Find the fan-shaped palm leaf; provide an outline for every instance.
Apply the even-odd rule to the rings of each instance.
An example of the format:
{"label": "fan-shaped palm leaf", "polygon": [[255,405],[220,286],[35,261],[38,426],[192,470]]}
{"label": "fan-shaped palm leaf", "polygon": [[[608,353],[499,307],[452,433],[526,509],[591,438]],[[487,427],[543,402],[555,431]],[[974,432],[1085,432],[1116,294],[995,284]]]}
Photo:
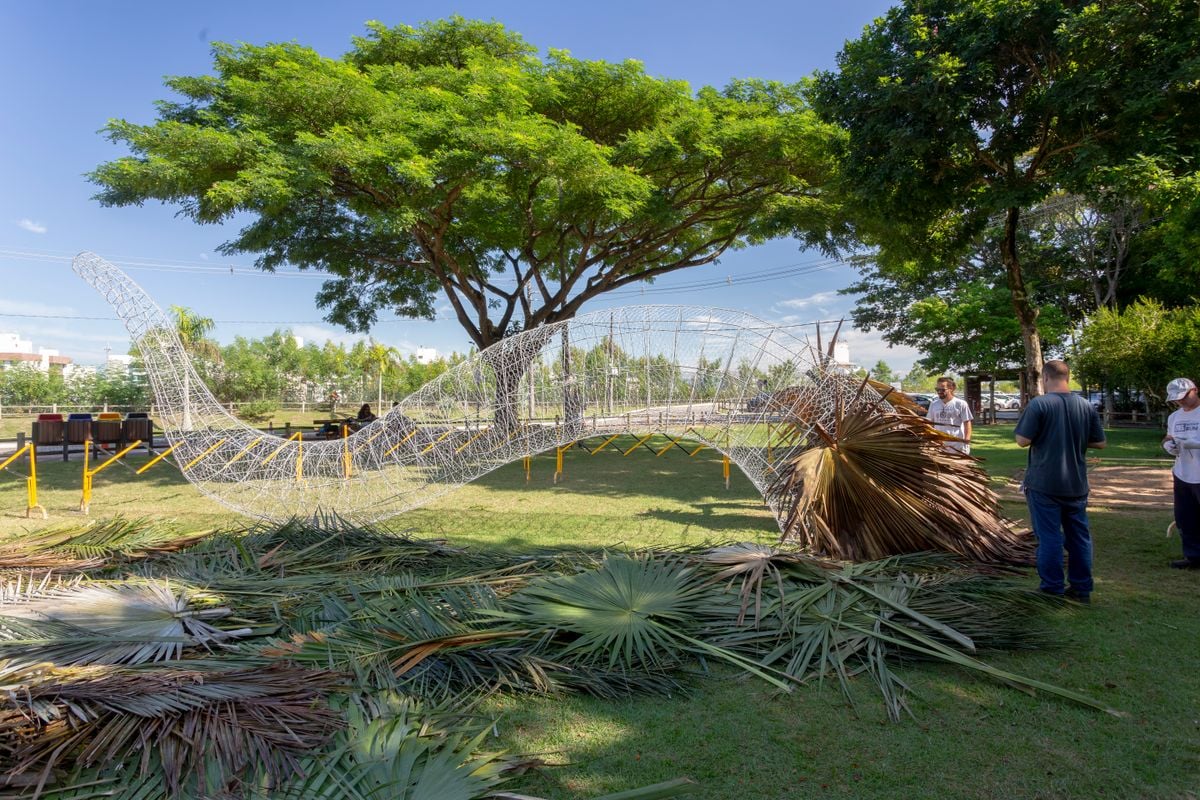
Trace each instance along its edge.
{"label": "fan-shaped palm leaf", "polygon": [[695,569],[678,558],[614,555],[607,558],[598,568],[577,574],[538,579],[505,600],[503,611],[491,612],[497,617],[553,636],[566,634],[567,640],[562,647],[562,655],[589,664],[608,662],[608,666],[631,670],[658,670],[678,663],[684,653],[722,658],[786,690],[789,685],[747,660],[695,638],[696,612],[709,592]]}
{"label": "fan-shaped palm leaf", "polygon": [[96,583],[58,587],[0,605],[0,657],[21,664],[51,661],[61,665],[104,664],[133,664],[179,658],[185,648],[198,646],[208,648],[249,633],[249,629],[221,630],[205,620],[229,615],[229,610],[198,601],[203,599],[185,591],[178,593],[164,582],[112,584]]}

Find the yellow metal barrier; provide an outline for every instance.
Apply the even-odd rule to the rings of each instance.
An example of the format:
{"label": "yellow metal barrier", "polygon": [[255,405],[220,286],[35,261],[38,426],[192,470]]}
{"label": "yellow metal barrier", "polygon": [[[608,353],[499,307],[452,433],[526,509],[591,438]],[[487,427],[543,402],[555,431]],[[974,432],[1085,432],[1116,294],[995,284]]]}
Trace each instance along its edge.
{"label": "yellow metal barrier", "polygon": [[177,443],[156,456],[140,468],[136,470],[135,474],[140,475],[165,458],[177,448],[182,443]]}
{"label": "yellow metal barrier", "polygon": [[80,506],[80,511],[85,514],[89,513],[94,477],[103,470],[117,462],[125,455],[143,443],[139,440],[129,445],[98,466],[93,470],[89,468],[92,444],[89,440],[84,443],[84,457],[82,491]]}
{"label": "yellow metal barrier", "polygon": [[232,465],[248,454],[250,450],[262,441],[264,437],[258,437],[251,442],[237,454],[227,462],[226,466]]}
{"label": "yellow metal barrier", "polygon": [[383,454],[385,458],[411,439],[418,431],[418,427],[414,426],[413,430],[408,434],[399,442]]}
{"label": "yellow metal barrier", "polygon": [[472,443],[484,435],[487,431],[486,427],[474,436],[470,438],[454,451],[456,455],[465,449]]}
{"label": "yellow metal barrier", "polygon": [[453,433],[455,429],[452,428],[448,430],[420,452],[423,454],[434,448],[434,447]]}
{"label": "yellow metal barrier", "polygon": [[193,459],[181,468],[181,471],[186,471],[216,450],[227,440],[224,439],[220,439],[200,455]]}
{"label": "yellow metal barrier", "polygon": [[[656,434],[651,433],[637,440],[634,445],[627,450],[622,452],[622,456],[627,456],[639,447],[643,445]],[[650,448],[646,448],[651,450],[651,452],[655,452]]]}
{"label": "yellow metal barrier", "polygon": [[40,511],[43,519],[49,518],[45,509],[38,503],[36,465],[36,448],[32,442],[20,448],[10,457],[0,464],[0,470],[4,470],[13,463],[23,454],[28,453],[29,465],[29,475],[25,476],[27,491],[27,502],[26,517],[30,518],[35,510]]}

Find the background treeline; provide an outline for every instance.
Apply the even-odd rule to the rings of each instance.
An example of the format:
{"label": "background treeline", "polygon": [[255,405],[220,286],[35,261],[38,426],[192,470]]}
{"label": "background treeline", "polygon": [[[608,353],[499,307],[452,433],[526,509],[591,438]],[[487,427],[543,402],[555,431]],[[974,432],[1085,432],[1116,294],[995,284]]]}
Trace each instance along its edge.
{"label": "background treeline", "polygon": [[[423,365],[378,342],[360,341],[349,347],[333,343],[298,345],[289,331],[277,331],[260,339],[239,337],[224,347],[202,335],[183,338],[198,371],[220,401],[227,403],[255,403],[268,410],[283,402],[323,403],[336,391],[343,403],[401,399],[431,380],[462,359],[458,354]],[[148,405],[152,399],[148,383],[136,358],[130,370],[99,370],[91,375],[79,371],[65,376],[59,369],[46,373],[28,365],[0,371],[0,404],[7,406],[46,405],[138,407]]]}

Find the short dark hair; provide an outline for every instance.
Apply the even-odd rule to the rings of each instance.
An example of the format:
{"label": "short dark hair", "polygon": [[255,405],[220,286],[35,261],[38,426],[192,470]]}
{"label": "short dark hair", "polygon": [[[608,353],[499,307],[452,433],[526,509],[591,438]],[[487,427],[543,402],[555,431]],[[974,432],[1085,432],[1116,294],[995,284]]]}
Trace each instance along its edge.
{"label": "short dark hair", "polygon": [[956,382],[953,378],[946,376],[942,376],[937,379],[936,384],[947,384],[950,388],[955,389],[957,388]]}
{"label": "short dark hair", "polygon": [[1043,368],[1043,377],[1049,379],[1056,381],[1067,381],[1070,377],[1070,369],[1066,362],[1061,360],[1055,360],[1045,361]]}

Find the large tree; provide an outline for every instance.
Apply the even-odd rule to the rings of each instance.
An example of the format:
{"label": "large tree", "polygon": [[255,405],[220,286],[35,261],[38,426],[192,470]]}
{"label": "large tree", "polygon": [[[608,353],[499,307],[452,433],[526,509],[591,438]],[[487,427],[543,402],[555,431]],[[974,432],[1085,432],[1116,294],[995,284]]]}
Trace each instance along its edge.
{"label": "large tree", "polygon": [[246,212],[252,220],[222,247],[225,253],[255,253],[264,270],[290,264],[331,274],[317,297],[332,320],[357,330],[368,329],[382,308],[411,317],[433,317],[438,291],[444,292],[458,320],[481,350],[515,331],[570,318],[590,299],[614,289],[715,260],[729,249],[792,233],[812,245],[832,247],[836,226],[823,189],[833,169],[830,141],[840,134],[805,107],[799,86],[741,80],[720,91],[647,75],[639,62],[584,61],[553,49],[544,57],[503,25],[454,18],[414,27],[374,24],[344,57],[332,60],[298,44],[214,46],[214,75],[167,79],[183,101],[159,104],[159,119],[151,126],[113,120],[106,131],[133,154],[102,165],[92,175],[104,205],[131,205],[154,199],[180,204],[182,213],[200,223],[219,223]]}
{"label": "large tree", "polygon": [[919,259],[951,270],[992,219],[1003,223],[999,253],[1011,305],[1020,328],[1029,385],[1039,392],[1042,346],[1038,316],[1017,246],[1023,213],[1063,187],[1095,186],[1106,167],[1148,152],[1177,156],[1195,121],[1196,82],[1195,37],[1197,29],[1195,2],[1164,0],[1134,3],[1081,2],[1077,0],[905,0],[841,51],[837,71],[819,74],[813,95],[817,110],[849,131],[843,155],[846,184],[860,211],[860,235],[878,248],[885,270]]}

